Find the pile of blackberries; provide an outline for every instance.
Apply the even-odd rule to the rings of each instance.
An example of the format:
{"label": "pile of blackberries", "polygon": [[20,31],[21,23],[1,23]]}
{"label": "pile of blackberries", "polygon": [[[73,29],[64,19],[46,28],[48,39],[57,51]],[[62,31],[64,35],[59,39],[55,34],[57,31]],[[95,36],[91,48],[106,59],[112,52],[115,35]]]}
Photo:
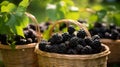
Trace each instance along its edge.
{"label": "pile of blackberries", "polygon": [[110,39],[115,40],[120,39],[120,27],[119,27],[112,23],[109,24],[97,22],[95,23],[93,28],[89,30],[92,36],[97,34],[98,35],[102,38],[106,39]]}
{"label": "pile of blackberries", "polygon": [[35,43],[37,42],[37,35],[36,31],[31,28],[29,24],[27,27],[23,29],[24,35],[25,37],[18,35],[12,35],[11,37],[8,35],[4,34],[0,34],[0,40],[1,44],[6,45],[8,45],[14,43],[16,45],[22,45],[26,44]]}
{"label": "pile of blackberries", "polygon": [[78,30],[79,31],[75,30],[76,29],[72,26],[69,26],[68,28],[68,32],[62,33],[63,34],[58,33],[54,33],[48,40],[42,40],[39,44],[39,48],[40,50],[52,53],[67,54],[93,54],[101,52],[103,48],[102,44],[101,46],[100,37],[97,35],[96,35],[92,37],[91,38],[87,36],[86,32],[82,29]]}

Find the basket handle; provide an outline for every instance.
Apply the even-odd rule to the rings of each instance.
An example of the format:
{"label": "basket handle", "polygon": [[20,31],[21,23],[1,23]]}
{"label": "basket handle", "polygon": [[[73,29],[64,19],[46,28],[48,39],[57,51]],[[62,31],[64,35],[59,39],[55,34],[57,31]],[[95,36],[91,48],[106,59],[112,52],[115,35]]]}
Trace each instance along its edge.
{"label": "basket handle", "polygon": [[34,24],[35,22],[37,36],[38,44],[41,40],[42,34],[41,35],[40,29],[38,25],[39,25],[37,20],[35,16],[27,12],[24,13],[31,19]]}
{"label": "basket handle", "polygon": [[[51,36],[53,32],[54,27],[58,24],[64,23],[68,24],[71,23],[76,25],[85,30],[85,31],[87,35],[87,37],[90,37],[91,39],[91,35],[86,27],[87,26],[85,26],[77,21],[76,21],[69,19],[61,19],[63,20],[56,21],[54,25],[53,23],[53,25],[50,29],[49,37],[50,36]],[[67,24],[67,26],[68,26],[68,25]]]}

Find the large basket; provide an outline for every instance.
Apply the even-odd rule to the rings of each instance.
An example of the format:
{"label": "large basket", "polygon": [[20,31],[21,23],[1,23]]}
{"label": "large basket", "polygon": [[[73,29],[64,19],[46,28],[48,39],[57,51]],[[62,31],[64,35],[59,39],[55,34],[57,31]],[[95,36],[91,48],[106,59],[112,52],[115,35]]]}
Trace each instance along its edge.
{"label": "large basket", "polygon": [[[37,56],[35,52],[34,51],[35,47],[37,43],[32,43],[30,44],[20,45],[16,45],[14,50],[13,48],[12,50],[11,46],[7,45],[0,44],[0,48],[2,56],[3,62],[5,66],[6,67],[38,67],[37,58]],[[31,19],[32,19],[33,22],[36,23],[36,31],[38,39],[38,43],[40,39],[40,34],[37,24],[38,26],[36,18],[32,15],[28,13],[26,13],[27,16]]]}
{"label": "large basket", "polygon": [[[71,55],[65,54],[51,53],[42,51],[39,49],[39,45],[36,46],[35,51],[37,53],[38,59],[39,67],[107,67],[107,61],[109,52],[110,54],[109,48],[105,45],[102,44],[102,46],[106,49],[100,53],[87,55]],[[84,29],[87,33],[88,36],[90,36],[90,35],[85,27],[83,26],[78,22],[72,20],[67,20],[65,19],[61,20],[55,23],[55,25],[53,25],[53,26],[50,31],[50,36],[53,29],[56,24],[62,23],[63,22],[69,24],[69,23],[73,23],[79,26]]]}
{"label": "large basket", "polygon": [[110,48],[111,54],[107,57],[109,57],[108,62],[111,63],[120,63],[120,51],[119,53],[120,49],[120,40],[116,40],[106,39],[101,39],[101,42],[108,46]]}

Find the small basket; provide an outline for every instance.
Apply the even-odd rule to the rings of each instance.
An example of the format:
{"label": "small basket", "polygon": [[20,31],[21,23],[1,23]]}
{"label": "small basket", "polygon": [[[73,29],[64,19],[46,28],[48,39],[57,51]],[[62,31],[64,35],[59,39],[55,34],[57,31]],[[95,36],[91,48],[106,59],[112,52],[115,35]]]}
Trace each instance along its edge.
{"label": "small basket", "polygon": [[[109,49],[106,45],[102,44],[102,46],[106,49],[100,53],[87,55],[71,55],[65,54],[51,53],[42,51],[39,49],[39,45],[36,46],[35,51],[37,53],[38,59],[39,67],[107,67],[107,61],[109,52],[110,53]],[[50,31],[50,35],[52,35],[52,32],[54,28],[56,25],[57,24],[63,23],[63,22],[68,24],[71,23],[75,24],[84,29],[89,37],[91,37],[87,29],[85,28],[87,27],[81,26],[83,25],[79,23],[79,22],[67,19],[62,19],[64,20],[57,21],[53,26]]]}
{"label": "small basket", "polygon": [[120,51],[119,53],[120,49],[120,40],[116,40],[106,39],[101,39],[101,42],[108,46],[110,48],[111,54],[107,57],[109,57],[108,62],[111,63],[120,63]]}
{"label": "small basket", "polygon": [[[37,56],[35,52],[34,51],[35,47],[37,43],[33,43],[29,44],[21,45],[16,45],[14,50],[10,47],[12,46],[0,44],[0,48],[2,56],[3,64],[4,62],[5,67],[38,67],[37,58]],[[36,29],[38,39],[38,43],[40,39],[40,34],[39,29],[37,25],[37,21],[34,16],[28,13],[26,13],[27,16],[31,19],[32,19],[33,22],[36,23],[36,27],[37,31]]]}

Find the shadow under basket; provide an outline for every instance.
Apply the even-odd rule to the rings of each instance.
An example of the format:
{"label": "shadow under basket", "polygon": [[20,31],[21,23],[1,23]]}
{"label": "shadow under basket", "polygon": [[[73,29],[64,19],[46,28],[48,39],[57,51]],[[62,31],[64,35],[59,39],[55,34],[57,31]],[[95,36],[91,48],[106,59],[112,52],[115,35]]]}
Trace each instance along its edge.
{"label": "shadow under basket", "polygon": [[6,67],[38,67],[37,58],[36,53],[34,51],[36,43],[32,43],[30,44],[22,45],[18,45],[14,48],[16,49],[12,49],[9,45],[4,45],[0,44],[0,47],[2,56],[3,62],[5,66]]}
{"label": "shadow under basket", "polygon": [[109,63],[120,63],[120,51],[119,53],[120,49],[120,40],[116,40],[106,39],[101,39],[101,42],[108,46],[111,52],[111,54],[107,57],[109,57],[108,62]]}
{"label": "shadow under basket", "polygon": [[105,45],[102,44],[102,46],[106,49],[100,53],[95,54],[83,55],[74,55],[62,54],[52,53],[41,51],[38,46],[40,45],[38,45],[36,46],[35,51],[37,53],[38,59],[39,67],[107,67],[107,61],[109,52],[110,54],[109,48]]}

